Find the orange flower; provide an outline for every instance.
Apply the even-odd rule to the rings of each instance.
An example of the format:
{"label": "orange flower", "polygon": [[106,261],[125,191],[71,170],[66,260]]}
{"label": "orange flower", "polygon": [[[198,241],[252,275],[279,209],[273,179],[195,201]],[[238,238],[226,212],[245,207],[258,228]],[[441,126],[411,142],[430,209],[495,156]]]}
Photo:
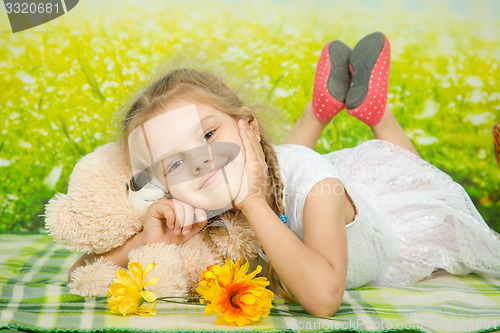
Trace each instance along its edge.
{"label": "orange flower", "polygon": [[156,300],[157,296],[153,293],[149,291],[145,291],[144,287],[153,285],[158,282],[158,277],[153,278],[145,282],[143,281],[147,275],[157,264],[148,264],[144,270],[142,266],[139,262],[131,262],[128,267],[130,274],[121,268],[116,272],[117,279],[113,279],[114,282],[106,292],[106,296],[112,296],[108,298],[108,305],[112,313],[126,315],[132,314],[145,315],[155,315],[157,312],[156,307],[156,302],[147,305],[143,302],[152,302]]}
{"label": "orange flower", "polygon": [[241,266],[241,258],[235,263],[230,260],[226,260],[225,264],[221,267],[217,265],[208,266],[206,271],[202,273],[200,283],[196,290],[203,298],[200,302],[207,305],[205,309],[206,317],[217,312],[216,324],[221,325],[225,323],[232,326],[245,326],[269,315],[274,295],[272,291],[265,288],[270,284],[265,277],[254,278],[263,269],[260,265],[251,273],[246,276],[249,266],[248,262]]}

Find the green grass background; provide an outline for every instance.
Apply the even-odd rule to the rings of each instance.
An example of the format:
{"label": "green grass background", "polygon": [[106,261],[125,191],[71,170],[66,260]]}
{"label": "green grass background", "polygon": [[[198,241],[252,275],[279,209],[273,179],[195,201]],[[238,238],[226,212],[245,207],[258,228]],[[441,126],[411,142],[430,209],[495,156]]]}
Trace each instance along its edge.
{"label": "green grass background", "polygon": [[[353,47],[360,38],[374,31],[386,32],[392,46],[389,103],[398,119],[425,159],[446,172],[463,185],[489,225],[500,232],[500,170],[496,164],[492,142],[491,128],[500,118],[500,25],[488,1],[472,1],[467,14],[453,12],[453,1],[426,1],[424,9],[408,10],[409,2],[401,0],[363,1],[115,1],[100,2],[82,0],[73,10],[58,19],[30,30],[13,34],[3,10],[0,15],[0,232],[21,233],[43,233],[44,204],[57,192],[66,192],[69,176],[77,160],[102,144],[117,139],[116,112],[156,65],[168,57],[185,49],[208,52],[208,57],[220,59],[247,81],[248,88],[259,91],[266,101],[280,110],[279,119],[268,128],[278,140],[300,115],[311,96],[315,67],[322,46],[329,40],[340,39]],[[368,127],[343,112],[328,125],[316,147],[319,152],[351,147],[373,137]]]}

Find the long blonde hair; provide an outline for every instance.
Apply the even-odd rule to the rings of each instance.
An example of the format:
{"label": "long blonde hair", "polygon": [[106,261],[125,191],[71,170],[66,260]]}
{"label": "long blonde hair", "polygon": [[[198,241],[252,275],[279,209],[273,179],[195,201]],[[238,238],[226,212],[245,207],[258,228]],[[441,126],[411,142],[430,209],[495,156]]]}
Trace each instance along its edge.
{"label": "long blonde hair", "polygon": [[[254,119],[254,115],[248,108],[242,108],[244,104],[233,90],[228,87],[224,82],[209,72],[185,68],[180,68],[171,71],[157,79],[135,98],[125,111],[125,116],[122,122],[122,142],[124,151],[128,153],[128,137],[132,130],[151,118],[154,112],[168,103],[181,97],[186,98],[202,103],[211,105],[236,120],[241,119],[249,119],[250,124]],[[272,193],[270,206],[277,215],[285,214],[283,202],[283,189],[277,157],[270,140],[264,130],[260,127],[261,145],[267,165],[273,171],[268,173],[272,187]],[[288,300],[293,301],[292,295],[279,279],[271,264],[268,263],[268,273],[271,289],[278,295]],[[221,214],[221,219],[230,218],[231,214],[239,214],[239,212],[229,211]]]}

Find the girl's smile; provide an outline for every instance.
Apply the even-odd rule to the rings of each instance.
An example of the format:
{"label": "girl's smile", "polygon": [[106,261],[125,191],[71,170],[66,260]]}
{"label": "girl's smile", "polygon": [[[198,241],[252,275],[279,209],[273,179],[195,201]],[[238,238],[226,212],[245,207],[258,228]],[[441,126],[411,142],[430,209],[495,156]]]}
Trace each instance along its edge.
{"label": "girl's smile", "polygon": [[203,189],[209,186],[219,179],[221,179],[221,174],[222,176],[223,168],[226,166],[223,166],[223,167],[216,170],[210,174],[209,175],[204,181],[201,186],[200,189]]}

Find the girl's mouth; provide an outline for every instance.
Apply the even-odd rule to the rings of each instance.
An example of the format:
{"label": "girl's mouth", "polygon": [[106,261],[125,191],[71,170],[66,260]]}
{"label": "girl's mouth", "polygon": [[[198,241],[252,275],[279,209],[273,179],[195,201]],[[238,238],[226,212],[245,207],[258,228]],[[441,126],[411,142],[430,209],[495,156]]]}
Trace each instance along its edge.
{"label": "girl's mouth", "polygon": [[217,180],[222,176],[222,169],[227,165],[225,165],[212,172],[208,177],[203,183],[200,189],[203,189],[209,186]]}

